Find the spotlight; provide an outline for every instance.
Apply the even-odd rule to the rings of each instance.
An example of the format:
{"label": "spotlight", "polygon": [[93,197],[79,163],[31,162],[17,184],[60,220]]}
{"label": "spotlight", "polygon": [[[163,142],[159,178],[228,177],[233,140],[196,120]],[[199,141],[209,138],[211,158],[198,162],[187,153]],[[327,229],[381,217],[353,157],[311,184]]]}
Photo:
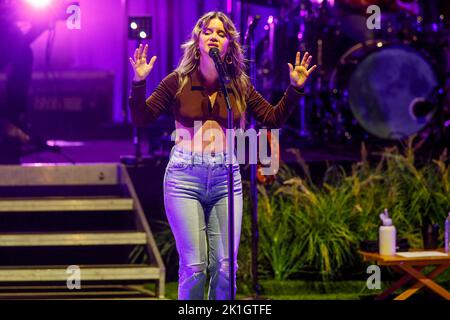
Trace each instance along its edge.
{"label": "spotlight", "polygon": [[144,39],[151,39],[152,31],[152,17],[146,16],[143,16],[139,17],[129,17],[128,20],[128,38],[131,39],[135,39],[139,40]]}
{"label": "spotlight", "polygon": [[53,0],[26,0],[26,2],[36,8],[41,9],[48,7],[51,3],[52,5]]}

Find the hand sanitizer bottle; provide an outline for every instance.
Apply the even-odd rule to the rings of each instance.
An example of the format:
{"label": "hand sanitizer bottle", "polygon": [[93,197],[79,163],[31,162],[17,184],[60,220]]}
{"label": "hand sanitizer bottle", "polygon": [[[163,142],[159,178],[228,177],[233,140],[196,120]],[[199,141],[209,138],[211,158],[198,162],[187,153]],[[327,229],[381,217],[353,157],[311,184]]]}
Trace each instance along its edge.
{"label": "hand sanitizer bottle", "polygon": [[392,224],[392,219],[390,219],[387,209],[385,209],[383,213],[379,214],[382,221],[382,224],[379,229],[379,251],[380,255],[395,255],[396,251],[396,228]]}

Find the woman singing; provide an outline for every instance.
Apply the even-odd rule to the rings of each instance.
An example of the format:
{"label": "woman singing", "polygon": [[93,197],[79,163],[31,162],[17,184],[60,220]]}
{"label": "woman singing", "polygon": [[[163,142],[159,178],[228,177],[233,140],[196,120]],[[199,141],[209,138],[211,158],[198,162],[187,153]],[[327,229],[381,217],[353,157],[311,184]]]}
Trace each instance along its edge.
{"label": "woman singing", "polygon": [[[230,299],[229,278],[227,175],[225,159],[233,158],[234,189],[235,239],[234,261],[236,261],[242,221],[242,188],[240,171],[235,155],[227,155],[226,149],[227,107],[220,89],[219,76],[209,52],[211,48],[217,48],[231,78],[228,88],[234,117],[234,128],[243,128],[245,112],[269,128],[280,128],[297,105],[306,81],[316,66],[309,67],[312,57],[306,52],[300,61],[300,52],[296,55],[294,67],[289,63],[290,83],[284,95],[275,107],[270,104],[255,90],[245,72],[243,51],[239,43],[239,35],[233,23],[223,12],[209,12],[202,16],[196,23],[190,40],[183,45],[184,53],[178,67],[161,81],[150,97],[146,99],[145,80],[154,66],[156,55],[147,63],[148,45],[138,47],[130,60],[134,73],[130,102],[132,120],[135,125],[144,126],[157,119],[162,112],[169,111],[175,116],[176,137],[164,178],[164,199],[166,214],[175,238],[179,259],[179,276],[178,299],[203,299],[208,270],[210,275],[208,299]],[[209,137],[204,139],[208,131]]]}

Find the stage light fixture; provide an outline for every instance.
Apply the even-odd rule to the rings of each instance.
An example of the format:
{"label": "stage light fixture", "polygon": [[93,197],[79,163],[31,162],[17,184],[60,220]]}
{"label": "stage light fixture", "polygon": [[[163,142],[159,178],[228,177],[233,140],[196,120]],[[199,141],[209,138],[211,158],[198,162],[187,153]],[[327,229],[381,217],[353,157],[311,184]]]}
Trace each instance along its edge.
{"label": "stage light fixture", "polygon": [[53,0],[26,0],[26,2],[36,8],[41,9],[46,8],[50,5],[52,4]]}
{"label": "stage light fixture", "polygon": [[128,38],[131,39],[139,40],[146,39],[151,39],[152,31],[152,17],[148,16],[142,16],[138,17],[134,16],[136,17],[129,17],[128,20]]}

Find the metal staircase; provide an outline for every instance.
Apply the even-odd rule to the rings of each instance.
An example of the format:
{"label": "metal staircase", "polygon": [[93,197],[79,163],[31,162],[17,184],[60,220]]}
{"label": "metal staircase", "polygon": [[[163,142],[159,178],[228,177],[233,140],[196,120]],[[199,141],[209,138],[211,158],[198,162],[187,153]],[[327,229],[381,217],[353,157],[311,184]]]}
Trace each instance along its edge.
{"label": "metal staircase", "polygon": [[[97,164],[87,165],[0,166],[0,298],[136,298],[164,298],[165,288],[165,268],[129,175],[125,166],[121,164]],[[70,265],[79,267],[81,289],[72,289],[67,285],[69,277],[67,269]],[[155,291],[148,289],[149,283],[155,283]]]}

